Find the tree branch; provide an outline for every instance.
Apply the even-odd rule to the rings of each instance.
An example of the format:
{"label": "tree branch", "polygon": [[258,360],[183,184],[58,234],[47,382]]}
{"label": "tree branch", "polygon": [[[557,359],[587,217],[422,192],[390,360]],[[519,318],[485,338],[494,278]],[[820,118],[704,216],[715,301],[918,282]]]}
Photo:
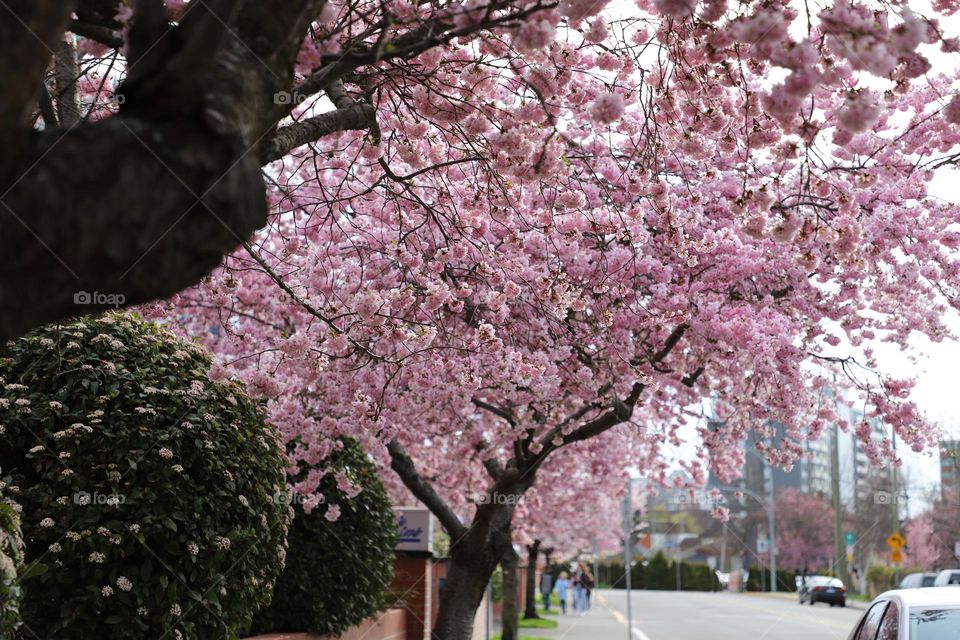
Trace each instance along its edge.
{"label": "tree branch", "polygon": [[280,159],[295,148],[314,141],[332,133],[351,130],[364,130],[373,128],[376,123],[376,107],[367,103],[355,103],[349,106],[315,116],[279,129],[261,155],[261,161],[267,163]]}
{"label": "tree branch", "polygon": [[0,5],[0,39],[4,46],[4,61],[3,98],[0,102],[0,128],[4,133],[4,143],[0,149],[0,187],[9,185],[9,172],[17,158],[28,142],[30,133],[30,120],[47,67],[57,41],[61,39],[73,9],[73,3],[66,0],[8,0]]}
{"label": "tree branch", "polygon": [[80,121],[82,116],[80,106],[78,86],[80,73],[75,42],[60,41],[56,43],[55,54],[55,71],[54,75],[56,91],[57,119],[61,127],[71,127]]}
{"label": "tree branch", "polygon": [[69,26],[69,30],[75,34],[84,38],[98,42],[114,49],[118,49],[122,47],[124,43],[120,33],[109,27],[80,20],[73,20]]}
{"label": "tree branch", "polygon": [[471,401],[476,407],[487,411],[503,419],[512,426],[515,426],[515,418],[510,410],[491,404],[478,398],[472,398]]}
{"label": "tree branch", "polygon": [[436,492],[434,488],[420,476],[413,461],[400,442],[393,438],[386,446],[391,458],[391,467],[398,475],[404,484],[438,519],[453,541],[458,540],[467,533],[467,529],[449,506]]}

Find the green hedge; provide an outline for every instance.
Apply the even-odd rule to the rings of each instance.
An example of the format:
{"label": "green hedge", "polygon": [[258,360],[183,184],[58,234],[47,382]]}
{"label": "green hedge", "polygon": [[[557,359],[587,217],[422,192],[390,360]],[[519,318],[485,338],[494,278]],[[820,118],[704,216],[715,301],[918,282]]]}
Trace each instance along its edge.
{"label": "green hedge", "polygon": [[154,325],[125,314],[114,313],[69,324],[48,326],[8,344],[0,354],[0,423],[7,430],[0,444],[0,465],[19,488],[28,568],[23,577],[23,621],[37,637],[65,640],[96,638],[106,640],[153,638],[234,638],[249,626],[254,612],[270,600],[272,585],[282,568],[291,509],[274,501],[274,495],[285,491],[285,461],[274,430],[265,425],[257,407],[235,383],[212,383],[208,377],[211,359],[199,348]]}
{"label": "green hedge", "polygon": [[[748,578],[745,587],[746,591],[770,591],[770,579],[768,570],[762,570],[757,567],[751,567],[748,571]],[[796,580],[794,572],[781,569],[777,571],[777,591],[782,592],[796,592]]]}
{"label": "green hedge", "polygon": [[888,590],[897,588],[900,580],[905,576],[911,573],[926,571],[922,568],[913,568],[891,567],[883,565],[872,565],[868,568],[867,575],[867,579],[868,593],[871,598],[875,597],[881,593]]}
{"label": "green hedge", "polygon": [[[340,449],[316,468],[330,471],[319,484],[323,502],[307,512],[302,501],[294,500],[295,519],[289,533],[288,564],[276,583],[273,603],[255,618],[254,629],[258,631],[308,632],[320,635],[336,636],[385,607],[384,591],[392,580],[397,536],[396,516],[376,469],[357,442],[343,438]],[[332,523],[328,518],[330,508],[339,509],[339,515]],[[338,485],[339,481],[349,480],[348,494]],[[308,469],[290,481],[295,484],[312,470]]]}
{"label": "green hedge", "polygon": [[[676,590],[677,586],[676,581],[677,575],[675,562],[665,557],[662,552],[658,552],[644,565],[642,559],[637,559],[631,571],[631,587],[637,589],[664,590]],[[720,591],[720,583],[714,571],[706,564],[680,561],[680,579],[682,591]],[[597,582],[615,589],[625,589],[625,580],[624,563],[614,561],[600,564]]]}
{"label": "green hedge", "polygon": [[20,625],[20,604],[22,594],[19,579],[23,561],[23,544],[18,511],[19,505],[8,498],[4,498],[4,492],[7,488],[7,483],[0,480],[0,638],[9,638]]}

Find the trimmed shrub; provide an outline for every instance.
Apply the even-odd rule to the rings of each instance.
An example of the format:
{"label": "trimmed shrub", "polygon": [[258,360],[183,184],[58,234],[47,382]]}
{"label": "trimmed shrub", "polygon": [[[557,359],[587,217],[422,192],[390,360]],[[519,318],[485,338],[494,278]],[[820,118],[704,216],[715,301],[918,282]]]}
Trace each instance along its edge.
{"label": "trimmed shrub", "polygon": [[869,596],[872,598],[887,590],[896,588],[896,584],[897,578],[900,572],[897,567],[891,567],[883,565],[874,564],[869,566],[867,573],[867,581]]}
{"label": "trimmed shrub", "polygon": [[254,612],[270,600],[272,584],[282,569],[291,510],[272,498],[285,489],[285,461],[274,431],[265,425],[258,408],[234,382],[212,384],[207,375],[211,359],[200,348],[134,316],[114,313],[69,324],[44,327],[8,344],[0,356],[0,422],[7,434],[0,444],[0,465],[18,486],[29,571],[23,576],[23,622],[35,636],[65,640],[76,638],[234,638],[249,626]]}
{"label": "trimmed shrub", "polygon": [[[643,558],[637,558],[631,572],[631,588],[636,589],[663,590],[676,590],[677,564],[673,561],[668,559],[662,552],[658,552],[644,564]],[[720,583],[714,571],[707,564],[681,561],[680,566],[681,589],[685,591],[720,591]],[[610,561],[599,566],[599,582],[616,589],[624,589],[626,585],[623,562]]]}
{"label": "trimmed shrub", "polygon": [[23,560],[23,545],[18,512],[19,506],[10,499],[3,499],[3,492],[7,483],[0,481],[0,638],[9,638],[19,625],[20,619],[19,609],[21,600],[21,590],[19,578]]}
{"label": "trimmed shrub", "polygon": [[[396,518],[389,499],[373,465],[361,447],[354,440],[342,439],[340,448],[315,469],[329,471],[318,486],[323,502],[307,512],[302,501],[294,500],[295,518],[289,533],[288,564],[277,581],[273,603],[256,616],[254,628],[259,631],[304,631],[316,634],[336,636],[385,607],[384,591],[392,580],[397,533]],[[292,485],[302,480],[310,469],[291,479]]]}
{"label": "trimmed shrub", "polygon": [[[750,567],[748,573],[748,577],[746,585],[746,591],[771,591],[769,571],[767,568],[763,571],[758,567]],[[789,570],[778,569],[776,574],[777,578],[777,590],[780,592],[796,592],[796,580],[795,573]]]}

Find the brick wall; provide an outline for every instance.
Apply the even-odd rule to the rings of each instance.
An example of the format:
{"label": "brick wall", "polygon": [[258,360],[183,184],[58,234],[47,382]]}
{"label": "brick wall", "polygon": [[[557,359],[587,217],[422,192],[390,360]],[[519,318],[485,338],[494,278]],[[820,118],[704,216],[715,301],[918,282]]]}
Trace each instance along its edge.
{"label": "brick wall", "polygon": [[[391,609],[350,629],[336,640],[406,640],[406,612],[401,609]],[[248,640],[335,640],[328,636],[321,636],[303,633],[280,633],[256,636]]]}
{"label": "brick wall", "polygon": [[430,640],[429,629],[435,615],[436,581],[434,577],[434,564],[431,557],[423,555],[416,555],[397,552],[393,581],[388,590],[388,597],[399,599],[396,606],[404,609],[406,613],[406,640]]}

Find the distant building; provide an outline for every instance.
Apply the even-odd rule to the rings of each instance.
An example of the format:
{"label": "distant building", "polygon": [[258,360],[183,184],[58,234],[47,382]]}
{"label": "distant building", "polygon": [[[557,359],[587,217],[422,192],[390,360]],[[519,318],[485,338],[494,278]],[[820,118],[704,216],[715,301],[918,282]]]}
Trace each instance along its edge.
{"label": "distant building", "polygon": [[[855,434],[856,427],[864,420],[863,412],[835,399],[832,390],[825,390],[824,402],[835,402],[840,421],[840,430],[837,436],[838,446],[840,497],[842,504],[853,512],[862,501],[871,501],[879,479],[886,479],[889,469],[872,466]],[[825,428],[818,439],[804,442],[805,455],[789,470],[774,468],[772,472],[775,491],[793,487],[804,493],[832,497],[832,455],[834,430],[832,425]],[[745,462],[741,471],[742,477],[730,484],[760,495],[765,495],[765,459],[754,449],[752,441],[743,444],[745,451]],[[889,431],[879,418],[866,418],[871,427],[873,439],[879,441],[889,436]],[[774,422],[773,446],[785,437],[785,425]],[[721,486],[720,481],[711,474],[708,487]],[[715,429],[722,425],[722,421],[710,420],[707,428]],[[956,460],[956,467],[960,467],[960,460]],[[749,508],[745,501],[743,506]]]}
{"label": "distant building", "polygon": [[960,440],[950,440],[940,442],[940,464],[941,498],[944,502],[950,502],[955,504],[960,501]]}

